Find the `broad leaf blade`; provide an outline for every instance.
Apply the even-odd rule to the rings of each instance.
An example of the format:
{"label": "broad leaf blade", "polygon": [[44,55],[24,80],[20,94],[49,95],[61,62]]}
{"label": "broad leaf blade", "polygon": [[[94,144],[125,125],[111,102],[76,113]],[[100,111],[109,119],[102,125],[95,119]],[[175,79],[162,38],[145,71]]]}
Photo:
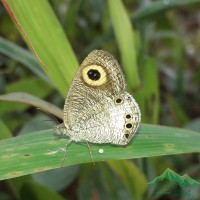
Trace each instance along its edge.
{"label": "broad leaf blade", "polygon": [[14,0],[2,0],[3,3],[8,12],[20,30],[29,46],[36,56],[45,70],[48,75],[54,83],[58,90],[65,96],[67,88],[71,82],[77,68],[78,67],[78,63],[71,47],[66,37],[49,4],[47,0],[39,1],[41,0]]}
{"label": "broad leaf blade", "polygon": [[[1,162],[0,167],[0,178],[1,180],[24,175],[61,167],[64,156],[67,139],[60,139],[55,136],[55,132],[51,130],[46,130],[28,134],[10,139],[0,141],[0,158]],[[200,148],[199,144],[200,140],[200,135],[199,133],[188,130],[151,125],[142,124],[138,133],[131,143],[125,147],[111,145],[107,144],[97,145],[93,144],[91,147],[91,151],[94,162],[110,160],[115,160],[137,158],[155,156],[170,155],[175,154],[196,152],[200,152]],[[73,142],[70,146],[67,147],[67,154],[64,162],[64,166],[76,164],[92,162],[86,143],[85,145]],[[100,148],[104,149],[104,153],[99,153]]]}

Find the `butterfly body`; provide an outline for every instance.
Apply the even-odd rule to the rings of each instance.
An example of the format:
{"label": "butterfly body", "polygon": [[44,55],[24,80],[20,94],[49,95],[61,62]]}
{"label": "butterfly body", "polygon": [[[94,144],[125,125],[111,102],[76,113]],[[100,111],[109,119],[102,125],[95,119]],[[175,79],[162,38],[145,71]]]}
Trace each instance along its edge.
{"label": "butterfly body", "polygon": [[126,85],[124,77],[120,67],[118,63],[113,56],[106,52],[101,50],[94,50],[85,58],[73,80],[72,85],[71,85],[65,102],[64,111],[64,123],[56,128],[60,131],[60,132],[69,136],[70,140],[78,142],[103,143],[109,143],[119,145],[125,145],[129,142],[139,126],[141,116],[140,115],[140,111],[138,105],[130,94],[126,92]]}

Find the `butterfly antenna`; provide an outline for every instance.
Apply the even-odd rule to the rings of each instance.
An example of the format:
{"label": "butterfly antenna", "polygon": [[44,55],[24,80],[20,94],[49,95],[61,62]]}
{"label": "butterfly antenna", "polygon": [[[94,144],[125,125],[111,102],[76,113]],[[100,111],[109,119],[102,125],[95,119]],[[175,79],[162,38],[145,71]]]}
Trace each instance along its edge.
{"label": "butterfly antenna", "polygon": [[65,146],[65,151],[63,159],[62,158],[61,169],[64,165],[64,162],[66,158],[67,154],[67,147],[71,144],[72,140],[69,140]]}
{"label": "butterfly antenna", "polygon": [[91,151],[89,143],[87,141],[87,145],[89,152],[90,156],[94,166],[95,166],[95,164]]}
{"label": "butterfly antenna", "polygon": [[58,118],[56,118],[47,111],[41,108],[37,108],[37,109],[42,111],[48,115],[58,123],[56,124],[60,124],[60,122],[56,119]]}

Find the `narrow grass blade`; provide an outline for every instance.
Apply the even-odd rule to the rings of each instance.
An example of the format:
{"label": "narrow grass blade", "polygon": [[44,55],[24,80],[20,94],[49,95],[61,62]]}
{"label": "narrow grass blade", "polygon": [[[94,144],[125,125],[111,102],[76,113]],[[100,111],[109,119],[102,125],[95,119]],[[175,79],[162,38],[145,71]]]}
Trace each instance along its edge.
{"label": "narrow grass blade", "polygon": [[188,5],[198,3],[200,3],[200,0],[159,0],[161,1],[156,1],[150,4],[146,7],[139,10],[135,13],[134,12],[133,18],[134,20],[138,20],[147,19],[160,12],[163,12],[164,10],[172,8],[183,5]]}
{"label": "narrow grass blade", "polygon": [[7,139],[13,136],[12,135],[12,134],[8,128],[2,120],[0,118],[0,128],[1,132],[0,136],[0,140],[3,139]]}
{"label": "narrow grass blade", "polygon": [[45,74],[42,70],[36,58],[28,51],[5,39],[0,37],[0,53],[1,53],[23,64],[36,75],[47,82],[47,83],[52,84],[50,80]]}
{"label": "narrow grass blade", "polygon": [[119,161],[108,161],[108,163],[111,168],[119,177],[122,182],[133,196],[133,199],[138,200],[142,199],[142,197],[147,187],[147,181],[145,176],[134,163],[127,160],[123,160]]}
{"label": "narrow grass blade", "polygon": [[127,79],[128,84],[130,88],[128,89],[134,89],[138,87],[140,83],[139,75],[138,72],[137,63],[136,58],[137,60],[136,52],[136,48],[134,38],[134,32],[132,27],[131,22],[121,0],[108,0],[108,5],[113,27],[114,29],[114,33],[116,37],[119,47],[122,59],[123,68],[125,72]]}
{"label": "narrow grass blade", "polygon": [[156,59],[150,58],[146,59],[145,60],[143,70],[144,81],[144,85],[143,87],[144,93],[143,97],[145,102],[144,103],[145,107],[143,111],[145,112],[143,115],[145,119],[144,120],[145,123],[157,124],[158,123],[159,109],[159,90],[158,71],[157,64],[155,60]]}
{"label": "narrow grass blade", "polygon": [[62,110],[57,107],[54,105],[41,99],[29,94],[25,93],[9,93],[11,94],[0,95],[0,101],[5,101],[16,102],[28,104],[45,111],[61,119],[63,118],[63,114]]}
{"label": "narrow grass blade", "polygon": [[[38,78],[31,78],[27,79],[23,79],[12,83],[8,85],[6,85],[5,92],[6,93],[14,93],[19,92],[28,93],[41,99],[47,96],[51,91],[51,87],[42,80]],[[15,103],[1,102],[0,107],[0,116],[3,116],[5,113],[15,111],[19,111],[21,112],[28,108],[28,106],[24,104],[18,104],[18,105]]]}

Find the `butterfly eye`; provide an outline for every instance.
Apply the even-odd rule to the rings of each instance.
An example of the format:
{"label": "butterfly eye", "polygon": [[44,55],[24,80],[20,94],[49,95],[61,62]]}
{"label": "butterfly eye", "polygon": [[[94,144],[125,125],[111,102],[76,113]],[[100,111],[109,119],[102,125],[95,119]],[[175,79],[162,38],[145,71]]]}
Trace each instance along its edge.
{"label": "butterfly eye", "polygon": [[104,70],[102,66],[98,65],[89,65],[91,66],[87,66],[83,68],[82,72],[82,76],[85,83],[91,86],[99,86],[104,85],[107,81],[107,74],[105,70]]}

